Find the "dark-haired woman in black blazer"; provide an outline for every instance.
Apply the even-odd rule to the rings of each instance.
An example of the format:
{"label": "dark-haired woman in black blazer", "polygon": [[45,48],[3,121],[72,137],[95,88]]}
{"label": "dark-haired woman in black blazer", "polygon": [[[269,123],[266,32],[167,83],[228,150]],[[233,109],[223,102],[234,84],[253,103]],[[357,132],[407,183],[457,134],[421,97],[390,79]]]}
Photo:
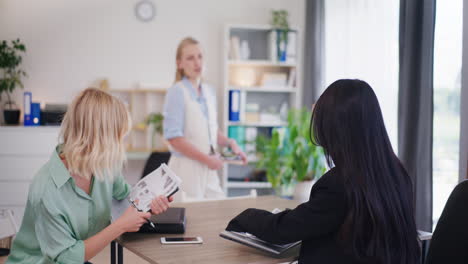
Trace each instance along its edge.
{"label": "dark-haired woman in black blazer", "polygon": [[229,223],[226,230],[248,232],[269,242],[281,244],[302,240],[299,263],[354,264],[414,264],[419,261],[420,253],[413,211],[413,193],[411,181],[405,169],[394,153],[385,128],[378,100],[372,89],[366,82],[359,80],[338,80],[328,87],[315,105],[311,119],[312,141],[324,148],[329,166],[333,168],[320,178],[311,190],[309,201],[300,205],[294,209],[275,214],[260,209],[247,209]]}

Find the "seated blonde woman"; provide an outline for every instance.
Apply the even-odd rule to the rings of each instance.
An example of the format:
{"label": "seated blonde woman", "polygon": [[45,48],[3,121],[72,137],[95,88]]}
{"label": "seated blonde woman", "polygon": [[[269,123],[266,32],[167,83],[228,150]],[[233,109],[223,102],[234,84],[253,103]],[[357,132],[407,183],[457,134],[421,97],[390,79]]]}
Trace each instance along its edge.
{"label": "seated blonde woman", "polygon": [[[150,217],[150,213],[139,212],[132,207],[128,208],[122,216],[110,225],[111,198],[121,200],[129,195],[130,187],[123,178],[121,172],[125,159],[123,139],[129,130],[131,122],[129,115],[123,103],[116,98],[100,90],[90,88],[85,90],[74,100],[64,118],[61,129],[61,142],[54,150],[49,161],[39,170],[30,186],[26,209],[20,229],[13,243],[11,254],[6,263],[83,263],[94,257],[112,241],[125,232],[135,232]],[[159,214],[168,208],[170,199],[161,196],[152,201],[151,213]]]}

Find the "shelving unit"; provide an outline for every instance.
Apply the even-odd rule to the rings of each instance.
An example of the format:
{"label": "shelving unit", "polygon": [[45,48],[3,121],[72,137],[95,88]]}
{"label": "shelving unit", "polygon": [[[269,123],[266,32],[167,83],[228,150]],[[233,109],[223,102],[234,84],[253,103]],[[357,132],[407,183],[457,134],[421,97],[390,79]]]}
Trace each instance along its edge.
{"label": "shelving unit", "polygon": [[[295,52],[294,60],[278,61],[274,50],[277,46],[272,37],[275,32],[269,25],[229,25],[225,26],[223,63],[224,67],[224,76],[222,129],[227,136],[237,139],[245,151],[251,152],[256,149],[253,142],[258,134],[270,135],[272,128],[286,126],[286,117],[281,109],[286,107],[287,111],[290,107],[300,108],[301,88],[300,32],[299,28],[291,28],[295,35],[295,40],[292,45]],[[263,181],[258,181],[257,177],[252,177],[256,170],[254,165],[243,166],[228,164],[223,168],[222,179],[223,186],[228,195],[233,196],[249,193],[251,189],[256,189],[261,194],[271,192],[271,183]],[[230,106],[230,91],[235,91],[240,94],[239,120],[229,120]],[[255,155],[249,155],[249,161],[253,162],[257,161]],[[239,133],[245,136],[244,140],[240,140]],[[245,53],[245,46],[248,46],[248,54]]]}
{"label": "shelving unit", "polygon": [[162,135],[155,135],[153,139],[153,127],[146,125],[146,119],[150,113],[161,113],[163,108],[164,99],[167,89],[161,88],[155,88],[153,89],[111,89],[107,91],[122,100],[127,106],[132,119],[132,128],[127,141],[127,156],[129,160],[147,159],[151,152],[164,152],[169,150]]}

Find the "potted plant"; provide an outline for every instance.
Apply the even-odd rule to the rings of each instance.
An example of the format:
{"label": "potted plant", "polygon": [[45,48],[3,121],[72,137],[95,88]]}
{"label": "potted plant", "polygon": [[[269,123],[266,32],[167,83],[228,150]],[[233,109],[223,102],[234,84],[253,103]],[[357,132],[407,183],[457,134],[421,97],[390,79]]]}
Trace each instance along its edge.
{"label": "potted plant", "polygon": [[311,112],[305,109],[298,110],[291,110],[288,114],[288,121],[286,142],[285,144],[287,156],[286,154],[286,167],[290,169],[296,182],[294,193],[294,199],[304,202],[308,200],[311,188],[313,184],[326,170],[325,156],[322,148],[313,144],[310,139],[311,137],[310,122]]}
{"label": "potted plant", "polygon": [[7,97],[7,101],[4,105],[4,119],[6,124],[19,124],[20,111],[15,103],[11,100],[11,93],[18,87],[24,88],[21,78],[26,76],[26,72],[19,68],[22,61],[21,53],[26,51],[25,45],[18,39],[10,42],[10,44],[5,40],[0,43],[0,101],[2,93],[6,93]]}
{"label": "potted plant", "polygon": [[145,123],[149,126],[151,138],[151,148],[154,150],[160,150],[164,148],[165,148],[166,144],[164,139],[162,135],[163,133],[163,122],[164,118],[162,114],[160,113],[150,113],[147,118]]}
{"label": "potted plant", "polygon": [[259,161],[256,167],[265,168],[268,180],[279,195],[285,197],[293,197],[298,200],[303,201],[307,201],[313,181],[319,178],[326,170],[324,154],[322,148],[314,145],[310,142],[310,112],[305,109],[297,110],[292,109],[288,113],[288,123],[286,128],[274,129],[270,140],[262,136],[258,137],[257,142],[257,151],[259,155]]}
{"label": "potted plant", "polygon": [[277,58],[280,61],[286,61],[286,55],[288,40],[288,33],[290,30],[288,20],[288,11],[284,10],[272,10],[272,19],[271,24],[276,32]]}

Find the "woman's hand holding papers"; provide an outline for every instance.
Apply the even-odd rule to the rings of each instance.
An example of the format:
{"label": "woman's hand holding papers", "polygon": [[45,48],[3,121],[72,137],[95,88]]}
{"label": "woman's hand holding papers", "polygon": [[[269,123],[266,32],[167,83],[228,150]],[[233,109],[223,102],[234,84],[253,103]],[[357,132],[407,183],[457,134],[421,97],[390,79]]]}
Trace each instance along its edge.
{"label": "woman's hand holding papers", "polygon": [[135,208],[131,205],[123,214],[121,217],[119,217],[115,223],[120,227],[123,233],[128,232],[137,232],[144,223],[146,223],[151,216],[151,213],[147,212],[140,212]]}
{"label": "woman's hand holding papers", "polygon": [[166,198],[164,195],[160,195],[152,200],[151,205],[151,210],[152,214],[160,214],[166,211],[169,207],[169,203],[173,201],[173,197]]}

